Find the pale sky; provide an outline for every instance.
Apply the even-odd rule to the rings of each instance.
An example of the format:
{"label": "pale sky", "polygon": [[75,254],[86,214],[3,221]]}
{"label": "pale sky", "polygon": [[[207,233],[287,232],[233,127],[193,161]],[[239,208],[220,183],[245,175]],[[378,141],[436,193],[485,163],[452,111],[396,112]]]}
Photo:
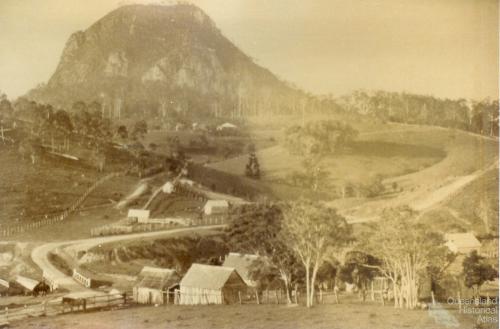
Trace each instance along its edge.
{"label": "pale sky", "polygon": [[[498,98],[498,0],[192,0],[212,18],[225,35],[259,64],[269,69],[280,77],[316,94],[331,93],[339,95],[358,89],[382,89],[390,91],[403,91],[454,98]],[[96,0],[0,0],[0,89],[11,98],[21,95],[38,83],[47,81],[55,70],[65,42],[73,32],[85,29],[108,12],[124,4],[152,2],[150,1]]]}

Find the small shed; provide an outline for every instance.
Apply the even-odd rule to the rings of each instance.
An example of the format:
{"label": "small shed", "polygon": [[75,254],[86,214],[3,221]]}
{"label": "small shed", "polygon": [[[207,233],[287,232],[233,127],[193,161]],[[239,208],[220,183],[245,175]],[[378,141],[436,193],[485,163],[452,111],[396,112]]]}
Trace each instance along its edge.
{"label": "small shed", "polygon": [[453,253],[467,254],[474,250],[480,251],[481,245],[479,241],[474,235],[474,234],[470,232],[464,233],[451,233],[445,234],[445,238],[446,242],[445,244]]}
{"label": "small shed", "polygon": [[30,278],[19,275],[16,278],[15,282],[25,290],[25,292],[32,292],[39,283],[38,281]]}
{"label": "small shed", "polygon": [[135,301],[140,304],[168,304],[170,299],[168,294],[174,292],[174,289],[178,288],[180,278],[175,270],[145,266],[138,275],[136,282],[133,288],[133,296]]}
{"label": "small shed", "polygon": [[242,294],[246,293],[247,285],[238,273],[234,268],[199,264],[193,264],[180,282],[180,293],[179,304],[183,305],[230,304],[237,303],[240,299]]}
{"label": "small shed", "polygon": [[127,218],[136,220],[139,222],[146,221],[148,220],[150,216],[150,212],[149,210],[139,209],[129,209]]}
{"label": "small shed", "polygon": [[225,200],[208,200],[204,206],[204,214],[207,215],[220,215],[227,214],[229,209],[229,203]]}
{"label": "small shed", "polygon": [[222,266],[227,267],[234,268],[242,278],[249,287],[256,287],[258,283],[250,278],[250,273],[251,267],[253,262],[259,259],[261,256],[249,254],[233,253],[229,253],[226,257]]}

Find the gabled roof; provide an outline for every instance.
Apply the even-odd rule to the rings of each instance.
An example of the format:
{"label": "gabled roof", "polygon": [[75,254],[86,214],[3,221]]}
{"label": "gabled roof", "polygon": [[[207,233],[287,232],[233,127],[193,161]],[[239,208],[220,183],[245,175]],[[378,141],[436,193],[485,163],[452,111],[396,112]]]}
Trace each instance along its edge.
{"label": "gabled roof", "polygon": [[247,254],[233,253],[229,253],[226,257],[223,264],[224,267],[228,267],[235,268],[238,273],[247,284],[253,286],[257,283],[250,278],[250,270],[252,263],[261,257],[257,255]]}
{"label": "gabled roof", "polygon": [[233,273],[239,277],[244,284],[244,281],[234,268],[199,264],[192,264],[192,265],[179,284],[182,286],[217,290],[222,288],[230,278]]}
{"label": "gabled roof", "polygon": [[175,270],[170,269],[160,268],[145,266],[140,272],[136,281],[135,287],[139,287],[146,288],[162,290],[170,286],[179,282],[179,278]]}
{"label": "gabled roof", "polygon": [[480,248],[481,244],[475,236],[470,232],[465,233],[451,233],[445,234],[446,245],[453,251],[457,251],[461,249]]}
{"label": "gabled roof", "polygon": [[18,275],[15,282],[16,282],[20,285],[26,289],[30,291],[34,291],[33,290],[39,282],[33,279]]}

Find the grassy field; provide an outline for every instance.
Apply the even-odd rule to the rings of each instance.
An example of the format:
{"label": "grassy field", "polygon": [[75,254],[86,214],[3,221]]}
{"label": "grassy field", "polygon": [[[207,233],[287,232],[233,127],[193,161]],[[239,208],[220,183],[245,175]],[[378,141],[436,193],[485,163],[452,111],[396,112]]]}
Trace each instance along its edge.
{"label": "grassy field", "polygon": [[66,220],[50,225],[43,226],[38,229],[10,236],[8,240],[34,243],[54,241],[63,241],[67,240],[89,238],[91,228],[115,222],[122,217],[126,216],[126,212],[117,210],[110,206],[101,207],[78,211],[67,218]]}
{"label": "grassy field", "polygon": [[[390,306],[354,303],[330,305],[318,305],[309,310],[304,307],[289,307],[282,305],[243,305],[221,306],[184,306],[142,307],[115,311],[32,319],[13,324],[10,328],[21,329],[37,328],[52,329],[130,329],[134,328],[155,329],[183,328],[198,329],[305,329],[399,329],[403,328],[428,329],[449,328],[451,324],[436,319],[435,311],[428,311],[424,310],[414,311],[396,310]],[[472,316],[460,314],[456,311],[445,311],[457,321],[457,326],[452,327],[468,329],[475,328]]]}
{"label": "grassy field", "polygon": [[[364,126],[356,142],[345,152],[331,156],[323,162],[330,174],[329,181],[331,186],[338,186],[346,182],[355,183],[365,183],[379,174],[385,179],[385,184],[389,186],[394,182],[406,190],[412,190],[423,186],[436,187],[455,177],[469,174],[492,163],[498,154],[498,142],[464,132],[435,127],[389,124],[382,127],[378,125],[376,130]],[[301,159],[291,155],[281,145],[257,151],[262,174],[259,184],[279,197],[286,198],[290,196],[290,185],[283,184],[283,178],[294,169],[299,168]],[[248,161],[248,155],[244,155],[208,165],[212,168],[237,176],[243,176],[245,166]]]}
{"label": "grassy field", "polygon": [[[246,132],[246,128],[241,128],[241,135],[233,136],[217,136],[212,133],[188,130],[182,131],[164,131],[158,130],[150,131],[141,142],[147,147],[152,143],[157,145],[155,152],[159,154],[168,155],[169,151],[168,139],[178,138],[180,144],[189,156],[197,163],[203,163],[216,161],[220,161],[228,157],[233,157],[245,153],[249,144],[253,144],[258,149],[266,148],[277,144],[276,139],[277,131],[273,129],[261,129],[254,131],[250,134]],[[196,146],[193,142],[199,141],[202,136],[206,137],[207,144],[202,147]]]}
{"label": "grassy field", "polygon": [[[27,158],[23,160],[14,148],[6,147],[0,153],[0,203],[0,215],[2,219],[1,225],[7,225],[28,222],[63,211],[80,197],[96,180],[105,175],[90,167],[67,160],[63,160],[45,156],[33,166]],[[106,184],[98,188],[85,202],[85,206],[93,206],[108,203],[112,200],[118,200],[136,179],[129,177],[121,177],[117,179],[113,179],[111,184]]]}

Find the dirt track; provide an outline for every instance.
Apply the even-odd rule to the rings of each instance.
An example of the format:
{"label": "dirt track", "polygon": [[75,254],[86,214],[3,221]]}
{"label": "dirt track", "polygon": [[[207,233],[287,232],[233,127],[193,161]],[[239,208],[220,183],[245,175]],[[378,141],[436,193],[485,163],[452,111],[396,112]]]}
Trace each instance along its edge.
{"label": "dirt track", "polygon": [[45,277],[56,284],[60,287],[67,289],[72,292],[75,291],[82,291],[89,290],[74,281],[71,277],[60,271],[49,261],[48,256],[50,252],[58,248],[78,250],[87,250],[101,244],[127,240],[144,239],[161,236],[173,235],[184,232],[194,232],[202,230],[207,230],[225,227],[223,225],[214,225],[210,226],[204,226],[184,228],[152,232],[147,232],[124,235],[92,238],[86,239],[48,243],[38,246],[32,250],[31,257],[33,261],[43,272]]}

